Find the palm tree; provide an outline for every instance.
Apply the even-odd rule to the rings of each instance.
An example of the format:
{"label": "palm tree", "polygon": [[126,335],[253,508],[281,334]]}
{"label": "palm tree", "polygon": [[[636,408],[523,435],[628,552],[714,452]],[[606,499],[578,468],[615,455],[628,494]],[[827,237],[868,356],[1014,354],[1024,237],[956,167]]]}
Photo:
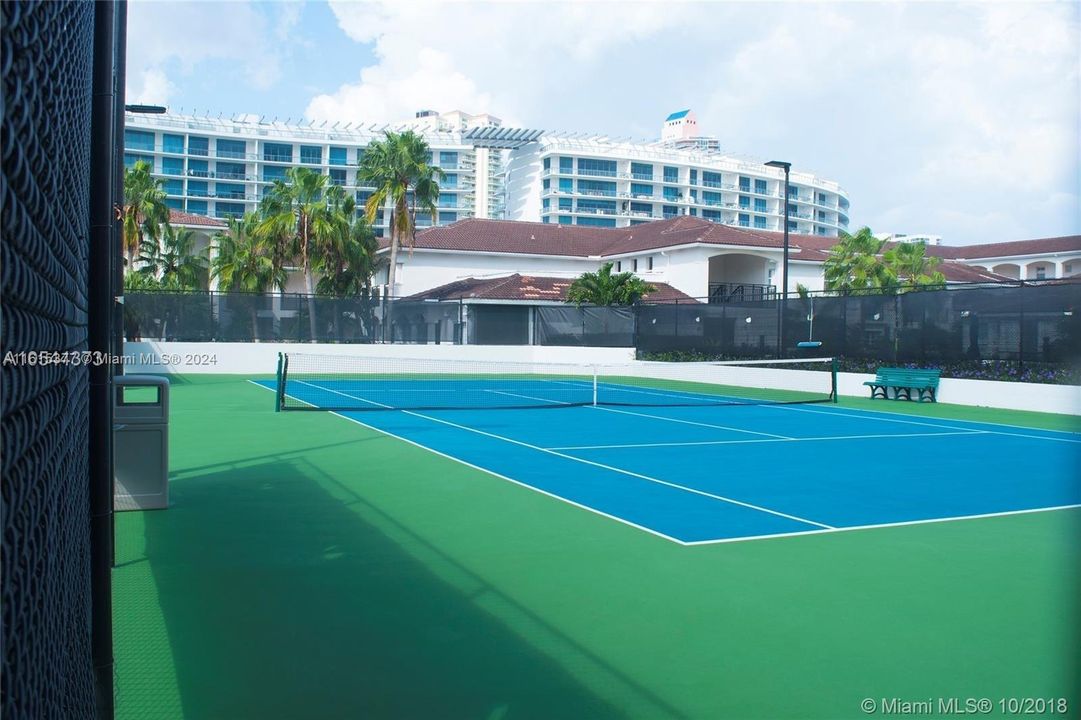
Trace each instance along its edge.
{"label": "palm tree", "polygon": [[601,306],[620,305],[632,305],[644,295],[654,291],[655,287],[647,283],[630,272],[625,272],[614,275],[612,273],[613,263],[606,263],[596,272],[585,272],[571,284],[567,293],[567,302],[573,302],[580,306],[585,303]]}
{"label": "palm tree", "polygon": [[368,224],[374,224],[378,212],[389,203],[391,207],[389,230],[390,255],[387,281],[390,294],[394,290],[398,252],[403,238],[408,240],[411,248],[415,239],[417,209],[435,216],[439,190],[438,181],[445,179],[445,173],[439,168],[429,165],[430,148],[423,137],[411,131],[400,133],[386,131],[384,140],[372,142],[367,148],[358,168],[358,184],[376,188],[365,204],[365,213]]}
{"label": "palm tree", "polygon": [[937,257],[927,257],[926,252],[926,246],[923,242],[901,243],[897,244],[883,254],[883,261],[900,282],[914,286],[943,285],[946,277],[937,269],[941,263],[941,259]]}
{"label": "palm tree", "polygon": [[374,272],[375,254],[378,247],[373,231],[364,219],[356,217],[355,200],[337,185],[328,190],[328,205],[334,231],[325,238],[318,249],[316,267],[321,276],[316,286],[316,294],[353,297],[366,293],[371,288],[371,279]]}
{"label": "palm tree", "polygon": [[208,264],[205,254],[194,251],[194,235],[193,230],[164,225],[160,242],[144,241],[139,259],[144,264],[138,273],[158,278],[163,286],[186,290],[203,289]]}
{"label": "palm tree", "polygon": [[305,291],[308,296],[311,340],[317,337],[314,299],[313,254],[334,231],[334,223],[325,194],[328,178],[307,168],[300,167],[286,170],[286,181],[276,180],[262,204],[263,218],[258,227],[258,233],[266,238],[273,238],[279,241],[284,238],[290,239],[300,261],[305,284]]}
{"label": "palm tree", "polygon": [[896,284],[896,276],[891,269],[882,262],[878,255],[885,242],[875,237],[869,227],[863,227],[854,234],[842,233],[838,243],[831,248],[827,259],[824,264],[825,287],[829,290],[847,291],[871,288],[889,288]]}
{"label": "palm tree", "polygon": [[[261,237],[257,231],[260,224],[260,216],[249,212],[241,221],[231,217],[227,219],[227,229],[216,234],[214,240],[215,254],[211,262],[211,277],[217,279],[220,289],[228,291],[255,292],[264,293],[273,286],[283,289],[287,280],[285,269],[275,265],[273,244]],[[253,339],[258,340],[258,323],[256,305],[252,302],[250,309]]]}
{"label": "palm tree", "polygon": [[128,270],[132,269],[135,259],[144,238],[155,241],[159,240],[162,226],[168,224],[169,216],[169,208],[165,205],[166,194],[163,188],[163,180],[155,179],[151,174],[151,165],[144,161],[137,161],[133,167],[125,170],[124,179],[124,199],[121,211],[123,244]]}

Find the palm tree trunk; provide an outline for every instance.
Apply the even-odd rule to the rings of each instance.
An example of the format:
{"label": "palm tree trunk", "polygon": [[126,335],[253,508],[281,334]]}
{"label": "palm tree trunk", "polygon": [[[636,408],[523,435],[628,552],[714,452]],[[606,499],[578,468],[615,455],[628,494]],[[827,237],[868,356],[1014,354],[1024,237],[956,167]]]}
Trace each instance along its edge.
{"label": "palm tree trunk", "polygon": [[252,337],[254,342],[259,342],[258,322],[258,318],[256,306],[254,300],[253,300],[250,306],[250,311],[252,326]]}
{"label": "palm tree trunk", "polygon": [[388,272],[387,292],[386,292],[383,323],[384,321],[384,327],[389,329],[391,334],[391,342],[394,342],[394,330],[392,316],[392,301],[396,276],[396,270],[398,250],[399,243],[396,229],[394,212],[392,211],[390,221],[390,254]]}
{"label": "palm tree trunk", "polygon": [[317,341],[317,329],[316,306],[314,298],[314,292],[310,256],[310,218],[305,214],[301,215],[301,243],[302,262],[309,316],[309,322],[310,336],[309,341],[313,343]]}

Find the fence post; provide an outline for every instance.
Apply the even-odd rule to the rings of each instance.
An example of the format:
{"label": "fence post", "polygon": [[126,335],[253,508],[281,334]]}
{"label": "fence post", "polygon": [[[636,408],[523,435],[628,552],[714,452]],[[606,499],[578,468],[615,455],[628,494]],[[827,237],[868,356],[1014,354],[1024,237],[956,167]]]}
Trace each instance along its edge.
{"label": "fence post", "polygon": [[1024,368],[1024,357],[1025,347],[1024,343],[1025,329],[1025,305],[1024,301],[1025,295],[1025,284],[1022,279],[1019,289],[1019,332],[1018,355],[1018,372],[1020,376],[1023,372]]}

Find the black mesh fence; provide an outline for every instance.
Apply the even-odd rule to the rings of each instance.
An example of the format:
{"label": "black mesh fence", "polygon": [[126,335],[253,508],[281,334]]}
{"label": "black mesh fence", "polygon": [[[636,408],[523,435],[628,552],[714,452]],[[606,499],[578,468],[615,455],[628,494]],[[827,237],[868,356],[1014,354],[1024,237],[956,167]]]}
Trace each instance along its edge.
{"label": "black mesh fence", "polygon": [[[839,356],[857,365],[903,364],[970,369],[972,377],[989,364],[1003,363],[1037,372],[1041,366],[1058,367],[1081,361],[1078,306],[1081,302],[1081,282],[1054,282],[837,296],[821,295],[726,303],[680,302],[614,307],[394,299],[380,299],[377,295],[351,298],[281,294],[132,292],[126,296],[125,333],[128,340],[325,342],[635,347],[642,355],[703,356],[733,359],[777,356],[779,309],[784,317],[781,353],[786,358],[814,355]],[[798,345],[820,342],[813,352]]]}
{"label": "black mesh fence", "polygon": [[2,241],[0,245],[0,353],[2,357],[2,511],[3,716],[14,718],[88,718],[95,714],[91,648],[91,603],[88,438],[88,372],[86,366],[37,362],[51,353],[80,353],[88,348],[87,317],[91,94],[94,8],[90,2],[43,3],[12,0],[0,4],[2,19],[0,62],[3,68],[2,175]]}
{"label": "black mesh fence", "polygon": [[630,347],[634,345],[635,309],[630,307],[554,306],[537,306],[535,310],[534,343],[540,345],[610,347]]}

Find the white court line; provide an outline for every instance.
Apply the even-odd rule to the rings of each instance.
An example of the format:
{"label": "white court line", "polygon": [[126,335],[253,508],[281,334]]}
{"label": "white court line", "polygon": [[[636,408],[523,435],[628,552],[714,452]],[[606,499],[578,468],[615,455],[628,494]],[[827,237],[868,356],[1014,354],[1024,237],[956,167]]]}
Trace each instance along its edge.
{"label": "white court line", "polygon": [[[1081,509],[1081,504],[1075,504],[971,515],[946,517],[845,527],[835,527],[811,530],[695,541],[684,541],[625,519],[576,502],[461,459],[339,413],[330,410],[330,414],[439,456],[578,508],[640,530],[682,546],[710,545],[824,534],[896,527],[915,526],[926,524],[991,518],[1074,509]],[[247,381],[268,391],[276,392],[275,388],[269,387],[253,379]],[[309,405],[314,405],[303,400],[294,398]],[[995,424],[974,422],[990,426]]]}
{"label": "white court line", "polygon": [[753,431],[735,427],[680,419],[664,416],[618,409],[597,405],[596,406],[590,405],[593,409],[616,413],[649,418],[676,423],[726,430],[768,437],[779,440],[795,440],[796,438],[776,434],[757,431]]}
{"label": "white court line", "polygon": [[[805,412],[870,420],[937,427],[953,430],[967,430],[963,425],[948,425],[923,421],[905,420],[895,417],[883,417],[887,415],[896,415],[884,411],[859,409],[854,412],[843,412],[805,407],[797,407],[793,404],[770,403],[770,402],[755,403],[753,399],[727,395],[716,395],[686,391],[666,391],[658,392],[610,383],[601,383],[611,389],[622,392],[671,397],[685,397],[689,399],[713,399],[730,398],[751,400],[746,405],[801,412]],[[983,421],[969,420],[946,421],[997,428],[1002,427],[1072,435],[1079,434],[1069,431],[1035,428]],[[1081,439],[1064,438],[1011,432],[1000,430],[985,430],[984,432],[1002,435],[1081,444]]]}
{"label": "white court line", "polygon": [[715,545],[752,540],[759,540],[788,537],[825,534],[930,524],[957,521],[992,518],[1066,510],[1081,508],[1081,504],[1071,504],[1067,505],[958,516],[862,525],[857,526],[837,527],[826,530],[809,530],[775,534],[683,542],[687,546]]}
{"label": "white court line", "polygon": [[884,439],[989,434],[985,431],[971,430],[972,431],[896,434],[876,434],[843,436],[776,438],[737,440],[670,442],[614,444],[608,445],[563,446],[550,448],[554,450],[580,450],[634,448],[665,447],[698,446],[741,444],[773,443],[873,439]]}
{"label": "white court line", "polygon": [[[616,409],[598,405],[585,404],[579,406],[616,413],[655,419],[665,421],[731,431],[768,437],[774,440],[796,440],[792,437],[715,424],[684,420],[625,410]],[[496,390],[488,390],[488,392],[557,404],[567,404],[542,398]],[[553,449],[578,449],[576,448],[549,448]]]}
{"label": "white court line", "polygon": [[[609,514],[531,485],[514,479],[491,470],[471,463],[465,460],[442,452],[375,426],[370,425],[336,411],[326,411],[331,415],[335,416],[386,436],[403,442],[494,477],[511,483],[573,506],[648,533],[680,545],[688,544],[676,538],[617,516]],[[261,388],[275,392],[274,388],[268,387],[254,380],[247,381]],[[295,396],[289,396],[312,407],[319,407]]]}
{"label": "white court line", "polygon": [[[605,464],[584,459],[510,438],[409,410],[398,410],[404,414],[420,418],[537,451],[654,483],[739,506],[821,528],[832,528],[829,525],[797,516],[686,486]],[[305,383],[318,389],[348,397],[353,397],[346,393]]]}

